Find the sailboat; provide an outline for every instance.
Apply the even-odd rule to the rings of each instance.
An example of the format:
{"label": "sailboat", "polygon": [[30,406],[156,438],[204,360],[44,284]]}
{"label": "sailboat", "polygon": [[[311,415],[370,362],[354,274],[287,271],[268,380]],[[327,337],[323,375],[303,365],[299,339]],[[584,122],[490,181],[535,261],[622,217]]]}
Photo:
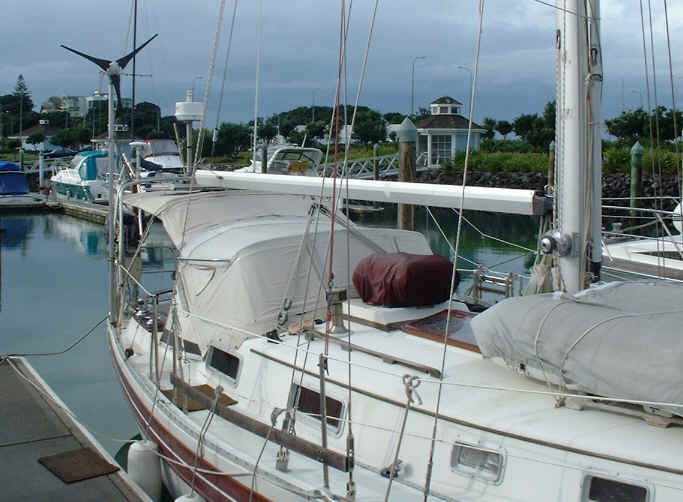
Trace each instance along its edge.
{"label": "sailboat", "polygon": [[[124,204],[160,219],[178,253],[173,290],[146,291],[137,276],[139,251],[119,224],[108,336],[115,368],[144,439],[134,451],[145,458],[139,478],[150,494],[158,494],[159,477],[178,500],[231,500],[246,501],[351,500],[664,502],[680,500],[683,493],[683,428],[680,334],[683,287],[657,283],[600,283],[600,191],[586,201],[587,188],[600,187],[599,89],[602,75],[598,2],[564,1],[558,12],[558,56],[566,81],[558,89],[558,184],[554,228],[541,237],[535,294],[503,300],[480,314],[453,297],[454,266],[434,257],[423,235],[409,230],[360,228],[334,209],[339,187],[330,179],[267,174],[260,175],[196,170],[194,189],[186,193],[149,192],[124,195],[121,187],[116,206],[120,215]],[[533,191],[354,180],[344,180],[343,198],[534,215],[545,214],[550,201]]]}

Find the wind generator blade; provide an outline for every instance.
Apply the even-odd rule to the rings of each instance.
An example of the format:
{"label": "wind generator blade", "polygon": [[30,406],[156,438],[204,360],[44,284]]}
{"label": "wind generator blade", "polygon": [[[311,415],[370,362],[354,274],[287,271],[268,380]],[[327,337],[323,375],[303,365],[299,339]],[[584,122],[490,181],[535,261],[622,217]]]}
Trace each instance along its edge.
{"label": "wind generator blade", "polygon": [[136,54],[140,51],[155,38],[159,35],[157,34],[151,37],[151,38],[141,45],[136,49],[127,55],[122,57],[117,60],[117,62],[121,69],[124,69],[125,67],[133,57]]}
{"label": "wind generator blade", "polygon": [[120,75],[118,74],[113,74],[115,75],[110,75],[109,77],[114,88],[116,93],[118,106],[118,111],[122,110],[122,104],[120,90]]}
{"label": "wind generator blade", "polygon": [[106,72],[108,69],[111,61],[93,57],[77,50],[71,48],[62,44],[61,47],[69,51],[81,56],[86,59],[94,63],[100,67],[100,68]]}

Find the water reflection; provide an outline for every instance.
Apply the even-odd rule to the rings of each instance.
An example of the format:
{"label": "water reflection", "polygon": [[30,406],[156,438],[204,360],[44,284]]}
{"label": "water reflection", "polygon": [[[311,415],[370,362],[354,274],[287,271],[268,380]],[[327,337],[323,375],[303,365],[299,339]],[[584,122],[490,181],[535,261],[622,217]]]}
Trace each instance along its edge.
{"label": "water reflection", "polygon": [[0,218],[0,243],[0,247],[7,248],[21,248],[26,245],[28,235],[33,230],[34,220],[30,217],[14,215],[7,215]]}
{"label": "water reflection", "polygon": [[106,254],[107,247],[102,225],[87,221],[61,215],[45,215],[44,235],[51,237],[56,237],[68,242],[74,246],[77,251],[91,256],[102,255]]}

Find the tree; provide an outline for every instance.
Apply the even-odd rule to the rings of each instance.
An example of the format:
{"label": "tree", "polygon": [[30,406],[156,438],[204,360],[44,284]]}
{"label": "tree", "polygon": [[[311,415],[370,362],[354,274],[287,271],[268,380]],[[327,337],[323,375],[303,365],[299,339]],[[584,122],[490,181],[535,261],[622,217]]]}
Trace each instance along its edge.
{"label": "tree", "polygon": [[28,137],[26,141],[28,144],[37,145],[41,143],[45,140],[45,134],[41,132],[37,132],[32,134]]}
{"label": "tree", "polygon": [[539,119],[537,114],[522,114],[513,120],[513,130],[517,136],[526,141],[529,136],[533,131],[535,122]]}
{"label": "tree", "polygon": [[497,121],[496,124],[495,128],[497,132],[498,132],[502,135],[504,140],[505,140],[507,135],[511,132],[512,132],[513,128],[512,124],[510,122],[503,120],[499,121]]}
{"label": "tree", "polygon": [[539,150],[546,150],[553,139],[555,134],[555,101],[546,104],[544,111],[543,116],[539,118],[538,114],[523,114],[514,119],[512,126],[516,135],[535,148]]}
{"label": "tree", "polygon": [[485,117],[483,121],[482,125],[485,130],[486,128],[486,133],[483,134],[484,138],[488,139],[492,139],[495,135],[495,129],[497,123],[495,119],[489,117]]}
{"label": "tree", "polygon": [[[659,139],[662,141],[671,141],[675,138],[674,127],[674,111],[663,106],[660,106],[650,114],[640,108],[633,111],[623,112],[617,117],[605,121],[609,134],[618,138],[618,140],[629,143],[634,143],[637,139],[642,143],[649,143],[649,138],[657,139],[657,129],[659,129]],[[676,115],[677,132],[680,137],[683,118],[683,114],[677,110]],[[650,132],[650,124],[652,124],[652,135]]]}
{"label": "tree", "polygon": [[13,93],[18,103],[22,104],[22,109],[24,114],[30,113],[33,109],[33,104],[30,91],[28,89],[22,74],[20,74],[17,79],[17,82]]}
{"label": "tree", "polygon": [[385,141],[386,137],[386,125],[382,117],[377,111],[367,109],[369,110],[358,111],[354,127],[353,136],[363,143],[375,143]]}
{"label": "tree", "polygon": [[647,131],[648,115],[642,108],[628,112],[623,112],[617,117],[605,121],[609,134],[618,138],[619,140],[631,143],[637,140],[647,136]]}
{"label": "tree", "polygon": [[310,139],[311,138],[318,139],[324,137],[327,129],[327,123],[321,120],[317,120],[314,122],[309,123],[306,127],[306,133]]}
{"label": "tree", "polygon": [[91,137],[91,131],[87,128],[71,128],[69,129],[64,129],[60,131],[51,138],[51,142],[59,146],[74,148],[77,148],[84,144],[88,144]]}
{"label": "tree", "polygon": [[218,132],[217,141],[215,150],[217,155],[236,155],[241,151],[249,148],[250,144],[250,127],[244,124],[238,124],[225,122],[221,124]]}
{"label": "tree", "polygon": [[390,124],[401,124],[406,117],[407,116],[397,112],[395,112],[384,113],[383,117],[386,122]]}

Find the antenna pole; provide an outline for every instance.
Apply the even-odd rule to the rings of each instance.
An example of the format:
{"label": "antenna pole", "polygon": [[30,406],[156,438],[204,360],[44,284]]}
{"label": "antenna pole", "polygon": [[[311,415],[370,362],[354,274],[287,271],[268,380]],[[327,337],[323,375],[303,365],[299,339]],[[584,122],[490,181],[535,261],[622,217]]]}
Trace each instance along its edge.
{"label": "antenna pole", "polygon": [[116,261],[114,253],[114,210],[115,206],[114,201],[114,175],[115,171],[114,144],[114,106],[113,95],[115,91],[114,86],[111,79],[109,79],[108,92],[108,134],[107,138],[108,156],[109,186],[108,242],[109,246],[110,274],[110,322],[114,323],[118,322],[118,308],[116,304],[117,289],[116,272]]}
{"label": "antenna pole", "polygon": [[[130,137],[134,139],[135,137],[135,122],[134,118],[135,114],[135,97],[136,62],[136,56],[134,53],[132,63],[133,61],[132,82],[132,105],[131,109],[130,132]],[[133,50],[135,50],[137,46],[136,36],[137,34],[137,0],[134,0],[134,18],[133,41]]]}

